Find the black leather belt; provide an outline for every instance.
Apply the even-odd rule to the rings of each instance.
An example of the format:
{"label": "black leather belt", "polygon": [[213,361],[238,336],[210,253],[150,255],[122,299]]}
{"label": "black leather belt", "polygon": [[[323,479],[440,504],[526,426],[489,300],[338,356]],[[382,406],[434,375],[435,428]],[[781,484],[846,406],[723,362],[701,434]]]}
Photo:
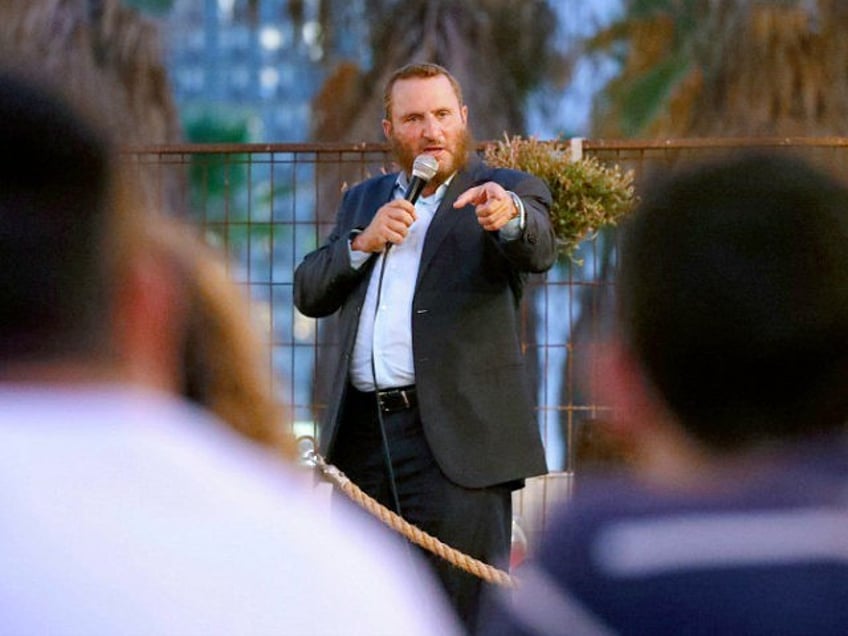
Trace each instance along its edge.
{"label": "black leather belt", "polygon": [[415,386],[409,386],[377,391],[376,396],[377,402],[380,408],[383,413],[392,413],[415,407],[418,403],[417,394]]}

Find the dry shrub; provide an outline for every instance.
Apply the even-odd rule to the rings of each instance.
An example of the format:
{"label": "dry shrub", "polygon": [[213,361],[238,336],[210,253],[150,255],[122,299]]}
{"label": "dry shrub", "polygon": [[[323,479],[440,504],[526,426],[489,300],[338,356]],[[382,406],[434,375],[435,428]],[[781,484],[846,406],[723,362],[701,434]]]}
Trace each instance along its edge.
{"label": "dry shrub", "polygon": [[580,242],[592,233],[606,226],[615,225],[622,216],[632,209],[635,201],[632,170],[623,171],[618,165],[607,165],[592,156],[572,162],[569,145],[556,141],[543,141],[515,136],[487,145],[483,157],[489,165],[517,169],[534,175],[543,180],[551,190],[553,199],[550,215],[561,253],[570,257]]}

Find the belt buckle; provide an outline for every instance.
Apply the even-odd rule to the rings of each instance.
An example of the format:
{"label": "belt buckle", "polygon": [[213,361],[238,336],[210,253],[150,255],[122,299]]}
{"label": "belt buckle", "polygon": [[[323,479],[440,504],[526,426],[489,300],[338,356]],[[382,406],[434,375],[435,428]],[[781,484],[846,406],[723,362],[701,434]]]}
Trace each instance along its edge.
{"label": "belt buckle", "polygon": [[384,412],[389,412],[388,395],[389,391],[377,391],[377,399],[380,410]]}
{"label": "belt buckle", "polygon": [[[391,389],[383,391],[378,391],[377,396],[379,405],[382,411],[388,413],[410,408],[411,404],[407,390],[403,389]],[[402,401],[402,407],[398,401],[399,397]]]}

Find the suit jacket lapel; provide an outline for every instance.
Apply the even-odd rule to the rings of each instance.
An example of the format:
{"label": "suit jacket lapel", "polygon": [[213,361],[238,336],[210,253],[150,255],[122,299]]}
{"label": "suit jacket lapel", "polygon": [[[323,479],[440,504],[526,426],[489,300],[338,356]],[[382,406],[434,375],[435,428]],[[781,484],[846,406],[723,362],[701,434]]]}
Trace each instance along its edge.
{"label": "suit jacket lapel", "polygon": [[472,155],[466,167],[456,174],[434,216],[428,229],[424,244],[416,284],[416,288],[422,276],[432,263],[440,245],[466,211],[454,209],[453,204],[460,194],[473,185],[476,177],[484,164],[476,155]]}
{"label": "suit jacket lapel", "polygon": [[398,177],[398,173],[391,173],[383,176],[374,186],[369,195],[369,204],[361,207],[354,220],[353,227],[363,227],[367,226],[376,214],[377,210],[391,199],[394,191],[394,187]]}

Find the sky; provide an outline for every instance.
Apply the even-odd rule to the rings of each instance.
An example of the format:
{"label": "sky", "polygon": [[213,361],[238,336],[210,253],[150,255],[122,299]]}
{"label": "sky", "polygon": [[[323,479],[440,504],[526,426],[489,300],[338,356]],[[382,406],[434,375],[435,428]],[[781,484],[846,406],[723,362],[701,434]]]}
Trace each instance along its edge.
{"label": "sky", "polygon": [[[612,61],[598,63],[587,59],[583,59],[577,62],[572,81],[553,102],[554,116],[548,117],[540,100],[534,100],[528,115],[528,133],[541,139],[578,136],[588,137],[592,97],[614,73],[616,68]],[[622,0],[551,0],[559,14],[564,39],[569,40],[589,34],[600,25],[608,24],[621,9]]]}

